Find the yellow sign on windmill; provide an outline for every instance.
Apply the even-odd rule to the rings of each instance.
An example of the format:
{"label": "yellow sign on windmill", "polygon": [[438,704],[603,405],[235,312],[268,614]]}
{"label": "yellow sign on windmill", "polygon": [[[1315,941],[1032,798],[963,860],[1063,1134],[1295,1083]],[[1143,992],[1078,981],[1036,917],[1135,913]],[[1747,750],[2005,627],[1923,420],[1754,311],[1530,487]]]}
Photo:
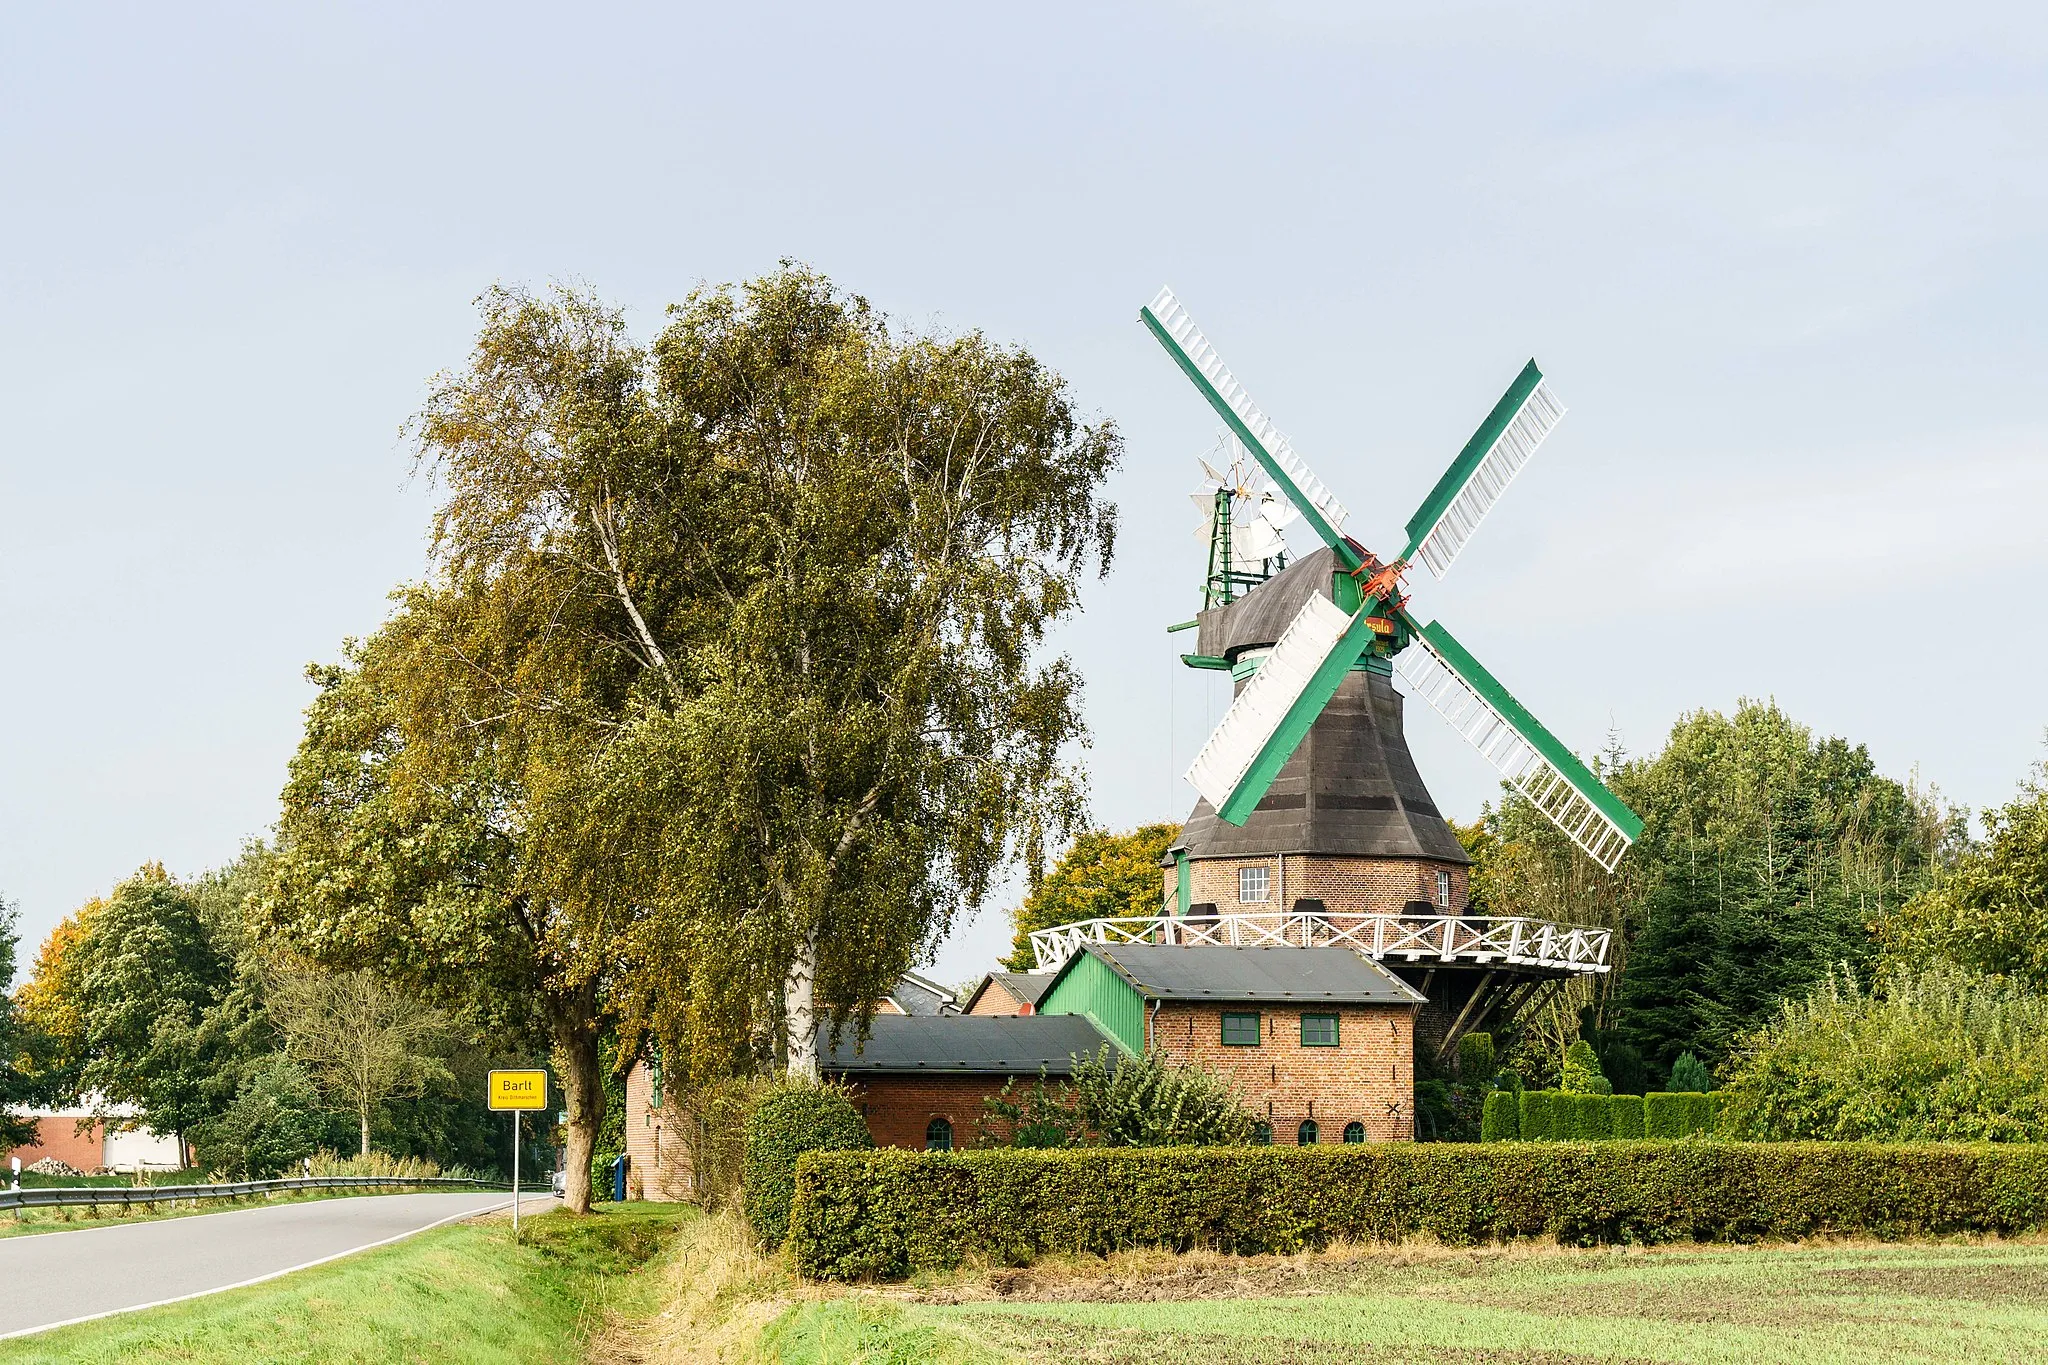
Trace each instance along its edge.
{"label": "yellow sign on windmill", "polygon": [[493,1070],[489,1072],[488,1105],[492,1111],[517,1110],[541,1110],[547,1108],[547,1083],[545,1070]]}

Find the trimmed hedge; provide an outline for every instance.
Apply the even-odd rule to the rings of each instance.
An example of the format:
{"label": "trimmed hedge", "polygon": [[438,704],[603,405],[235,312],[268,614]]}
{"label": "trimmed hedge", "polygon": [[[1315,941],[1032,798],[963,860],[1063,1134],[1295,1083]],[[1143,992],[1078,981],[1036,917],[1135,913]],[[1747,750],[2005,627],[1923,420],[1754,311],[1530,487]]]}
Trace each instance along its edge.
{"label": "trimmed hedge", "polygon": [[1520,1138],[1520,1118],[1519,1097],[1512,1092],[1494,1091],[1485,1096],[1482,1112],[1481,1140],[1487,1142],[1513,1140]]}
{"label": "trimmed hedge", "polygon": [[1133,1247],[1212,1248],[1235,1253],[1291,1253],[1337,1240],[1386,1241],[1423,1233],[1457,1245],[1547,1235],[1568,1243],[1736,1241],[1829,1234],[1898,1238],[1956,1234],[2013,1234],[2048,1226],[2048,1146],[2009,1145],[1608,1141],[1570,1144],[1381,1144],[1348,1147],[1019,1150],[924,1154],[901,1150],[807,1154],[798,1161],[789,1240],[797,1270],[810,1277],[851,1280],[950,1268],[971,1257],[1021,1265],[1048,1251],[1106,1253]]}
{"label": "trimmed hedge", "polygon": [[1715,1131],[1718,1113],[1718,1097],[1710,1093],[1686,1092],[1653,1092],[1645,1096],[1645,1136],[1653,1138],[1674,1138]]}
{"label": "trimmed hedge", "polygon": [[768,1246],[780,1245],[786,1233],[798,1159],[810,1151],[873,1148],[866,1122],[842,1090],[832,1086],[791,1083],[769,1093],[753,1106],[746,1119],[743,1167],[743,1201],[746,1218]]}
{"label": "trimmed hedge", "polygon": [[1622,1140],[1640,1139],[1646,1136],[1646,1106],[1643,1096],[1627,1095],[1610,1096],[1611,1137]]}
{"label": "trimmed hedge", "polygon": [[1519,1094],[1519,1137],[1524,1140],[1539,1140],[1551,1138],[1556,1135],[1556,1102],[1563,1098],[1563,1093],[1556,1091],[1524,1091]]}

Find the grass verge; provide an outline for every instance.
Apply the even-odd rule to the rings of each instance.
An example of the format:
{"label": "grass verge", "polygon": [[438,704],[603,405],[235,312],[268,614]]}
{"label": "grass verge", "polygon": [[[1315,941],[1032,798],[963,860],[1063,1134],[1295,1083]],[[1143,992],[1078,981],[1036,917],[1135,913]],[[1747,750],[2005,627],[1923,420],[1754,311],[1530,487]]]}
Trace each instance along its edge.
{"label": "grass verge", "polygon": [[803,1284],[749,1248],[742,1229],[708,1218],[692,1229],[668,1279],[669,1308],[613,1359],[729,1365],[993,1365],[1020,1361],[1195,1365],[1291,1365],[1295,1362],[1801,1361],[1803,1365],[1856,1365],[1883,1361],[2012,1361],[2048,1359],[2048,1242],[1833,1243],[1621,1252],[1523,1244],[1498,1248],[1345,1248],[1288,1258],[1135,1252],[1105,1258],[1053,1258],[1025,1270],[980,1268],[880,1289]]}
{"label": "grass verge", "polygon": [[482,1364],[577,1361],[599,1331],[658,1306],[661,1287],[644,1270],[694,1215],[684,1206],[633,1203],[603,1205],[587,1218],[556,1212],[526,1219],[524,1245],[511,1245],[509,1221],[496,1217],[433,1229],[401,1242],[255,1286],[0,1343],[0,1362],[147,1362],[233,1360],[239,1365],[299,1362],[463,1361]]}

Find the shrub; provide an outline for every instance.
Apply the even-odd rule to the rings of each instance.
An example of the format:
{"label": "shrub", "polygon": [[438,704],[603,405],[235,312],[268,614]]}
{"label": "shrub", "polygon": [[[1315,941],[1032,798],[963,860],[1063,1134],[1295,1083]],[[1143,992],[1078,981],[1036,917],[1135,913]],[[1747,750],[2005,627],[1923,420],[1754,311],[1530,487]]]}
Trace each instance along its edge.
{"label": "shrub", "polygon": [[1458,1071],[1460,1078],[1470,1084],[1488,1084],[1497,1070],[1495,1043],[1490,1033],[1472,1032],[1460,1039],[1458,1049]]}
{"label": "shrub", "polygon": [[1972,1140],[2038,1142],[2048,1139],[2048,994],[1940,964],[1917,970],[1894,968],[1867,992],[1842,971],[1799,1000],[1787,1002],[1776,1021],[1744,1037],[1721,1072],[1721,1094],[1731,1134],[1756,1139]]}
{"label": "shrub", "polygon": [[1019,1091],[1014,1077],[1006,1080],[999,1094],[984,1098],[976,1146],[1051,1149],[1087,1145],[1088,1133],[1080,1111],[1080,1101],[1070,1085],[1050,1082],[1044,1069],[1033,1085]]}
{"label": "shrub", "polygon": [[749,1114],[745,1125],[744,1202],[747,1220],[767,1245],[778,1246],[786,1235],[797,1159],[807,1152],[870,1148],[873,1144],[864,1120],[841,1087],[789,1082],[761,1097]]}
{"label": "shrub", "polygon": [[2012,1145],[1635,1142],[1535,1146],[1426,1144],[1215,1149],[823,1153],[805,1156],[798,1166],[789,1237],[796,1267],[807,1276],[850,1279],[948,1269],[971,1257],[1021,1265],[1048,1251],[1102,1253],[1138,1246],[1284,1254],[1341,1240],[1383,1241],[1424,1234],[1457,1245],[1545,1235],[1572,1244],[1732,1241],[1835,1235],[1899,1238],[1965,1234],[2009,1235],[2048,1226],[2048,1147]]}
{"label": "shrub", "polygon": [[280,1175],[312,1155],[326,1129],[318,1094],[305,1071],[280,1053],[250,1072],[241,1082],[231,1105],[223,1112],[195,1126],[191,1139],[211,1174],[226,1180],[267,1179]]}
{"label": "shrub", "polygon": [[1537,1141],[1559,1137],[1555,1124],[1556,1108],[1555,1102],[1561,1092],[1536,1090],[1523,1090],[1519,1096],[1519,1126],[1521,1139]]}
{"label": "shrub", "polygon": [[428,1158],[398,1156],[375,1150],[366,1155],[354,1154],[343,1155],[333,1150],[321,1150],[308,1157],[309,1173],[314,1176],[372,1176],[405,1179],[434,1178],[445,1174],[458,1177],[472,1175],[469,1171],[457,1168],[446,1171],[436,1162]]}
{"label": "shrub", "polygon": [[1079,1119],[1095,1141],[1106,1146],[1182,1146],[1239,1145],[1249,1142],[1258,1120],[1224,1079],[1196,1065],[1176,1065],[1157,1052],[1134,1055],[1116,1052],[1106,1042],[1096,1055],[1078,1060],[1072,1077]]}
{"label": "shrub", "polygon": [[1668,1091],[1673,1092],[1691,1092],[1704,1093],[1713,1090],[1712,1077],[1707,1067],[1689,1050],[1680,1055],[1673,1064]]}
{"label": "shrub", "polygon": [[780,1083],[770,1078],[756,1076],[726,1079],[698,1085],[679,1097],[664,1089],[660,1092],[663,1105],[674,1105],[668,1128],[680,1137],[690,1157],[695,1199],[712,1211],[741,1204],[748,1120],[761,1100],[778,1090]]}
{"label": "shrub", "polygon": [[1645,1099],[1639,1095],[1616,1095],[1609,1097],[1611,1128],[1611,1136],[1616,1139],[1640,1139],[1646,1136],[1645,1109]]}
{"label": "shrub", "polygon": [[1496,1091],[1486,1096],[1482,1117],[1481,1139],[1486,1142],[1509,1141],[1521,1138],[1519,1096],[1508,1092]]}
{"label": "shrub", "polygon": [[1582,1038],[1573,1042],[1565,1053],[1561,1068],[1559,1088],[1564,1091],[1577,1094],[1606,1094],[1612,1092],[1612,1087],[1602,1071],[1598,1057],[1590,1043]]}

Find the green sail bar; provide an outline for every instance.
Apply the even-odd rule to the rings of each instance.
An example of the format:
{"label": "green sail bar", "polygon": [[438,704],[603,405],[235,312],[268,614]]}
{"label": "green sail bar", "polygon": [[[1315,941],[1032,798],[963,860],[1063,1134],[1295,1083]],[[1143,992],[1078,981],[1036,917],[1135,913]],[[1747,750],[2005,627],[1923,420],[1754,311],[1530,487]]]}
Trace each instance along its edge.
{"label": "green sail bar", "polygon": [[1395,665],[1414,691],[1449,721],[1501,774],[1598,863],[1610,871],[1643,830],[1642,821],[1533,716],[1438,622],[1419,627],[1407,621],[1422,649],[1405,652]]}
{"label": "green sail bar", "polygon": [[1530,360],[1405,527],[1409,539],[1403,560],[1425,565],[1436,578],[1442,578],[1481,521],[1566,411],[1546,385],[1536,362]]}
{"label": "green sail bar", "polygon": [[1363,561],[1340,533],[1347,511],[1240,386],[1169,289],[1164,288],[1139,314],[1143,322],[1267,473],[1348,569],[1360,568]]}

